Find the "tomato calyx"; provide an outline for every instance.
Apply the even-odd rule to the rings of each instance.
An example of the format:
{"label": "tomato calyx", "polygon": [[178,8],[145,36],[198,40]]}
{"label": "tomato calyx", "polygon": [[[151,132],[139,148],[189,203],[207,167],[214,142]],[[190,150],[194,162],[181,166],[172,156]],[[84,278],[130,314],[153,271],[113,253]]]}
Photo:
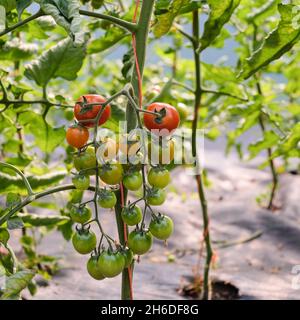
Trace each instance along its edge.
{"label": "tomato calyx", "polygon": [[75,227],[77,233],[78,231],[79,236],[80,235],[88,234],[90,231],[90,225],[88,224],[87,226],[83,225],[76,225]]}
{"label": "tomato calyx", "polygon": [[163,119],[166,115],[167,113],[166,108],[163,108],[159,110],[155,109],[154,112],[157,114],[155,118],[154,117],[154,121],[158,124],[162,124],[163,123]]}

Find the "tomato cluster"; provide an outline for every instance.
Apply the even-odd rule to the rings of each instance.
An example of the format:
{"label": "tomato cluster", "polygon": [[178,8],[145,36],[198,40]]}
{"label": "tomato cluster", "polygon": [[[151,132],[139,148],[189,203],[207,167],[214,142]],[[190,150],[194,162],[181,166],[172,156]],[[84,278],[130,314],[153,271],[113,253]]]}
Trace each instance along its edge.
{"label": "tomato cluster", "polygon": [[[162,205],[167,197],[165,189],[171,181],[170,173],[163,164],[165,152],[169,163],[174,159],[174,141],[168,138],[166,145],[162,145],[161,140],[167,136],[170,136],[179,124],[179,115],[175,108],[167,104],[161,103],[156,103],[149,105],[144,116],[144,124],[148,130],[145,134],[156,138],[155,143],[148,143],[143,140],[140,134],[126,134],[120,135],[118,140],[107,136],[94,138],[92,143],[88,143],[89,135],[88,129],[105,123],[110,116],[111,108],[100,95],[84,95],[76,103],[74,109],[74,116],[77,122],[67,130],[66,138],[68,143],[79,150],[74,155],[74,167],[77,171],[72,179],[75,188],[81,191],[90,189],[91,178],[95,177],[96,183],[94,198],[71,208],[70,215],[72,221],[78,224],[72,238],[73,246],[78,253],[91,255],[87,262],[87,271],[95,279],[100,280],[116,276],[132,264],[134,255],[142,255],[150,250],[153,242],[153,237],[160,240],[167,240],[173,232],[173,223],[171,218],[156,212],[151,207]],[[137,200],[123,205],[121,212],[121,217],[125,225],[133,228],[128,235],[127,244],[121,245],[105,233],[101,225],[98,212],[99,208],[111,209],[118,205],[116,192],[119,188],[124,188],[129,191],[142,192],[143,196]],[[101,237],[98,243],[96,234],[90,228],[93,221],[98,225]],[[93,202],[95,207],[95,216],[93,217],[91,209],[86,205]],[[151,213],[151,220],[147,228],[145,217],[148,212]],[[146,153],[149,167],[141,160],[145,160]],[[157,162],[153,163],[153,156],[156,156]],[[123,164],[122,159],[129,160]],[[139,203],[143,201],[143,207]]]}

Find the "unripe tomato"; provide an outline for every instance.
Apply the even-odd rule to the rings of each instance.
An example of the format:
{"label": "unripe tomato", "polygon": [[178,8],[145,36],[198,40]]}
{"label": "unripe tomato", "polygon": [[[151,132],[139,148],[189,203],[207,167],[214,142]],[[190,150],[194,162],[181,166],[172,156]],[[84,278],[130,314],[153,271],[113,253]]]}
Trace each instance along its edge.
{"label": "unripe tomato", "polygon": [[117,201],[117,199],[115,193],[109,190],[104,189],[100,191],[98,201],[99,205],[103,208],[112,208],[116,205]]}
{"label": "unripe tomato", "polygon": [[143,231],[138,230],[134,230],[129,234],[128,239],[128,247],[132,250],[134,254],[142,255],[149,251],[152,245],[153,239],[151,233],[148,231],[143,230]]}
{"label": "unripe tomato", "polygon": [[164,103],[155,102],[147,107],[147,111],[160,113],[162,116],[158,116],[148,113],[144,113],[144,123],[147,129],[153,133],[159,136],[166,136],[171,135],[178,126],[180,122],[180,117],[178,111],[172,106],[168,104]]}
{"label": "unripe tomato", "polygon": [[155,238],[162,240],[165,240],[169,238],[173,232],[173,223],[172,219],[167,216],[160,216],[156,218],[152,218],[152,219],[149,226],[149,230]]}
{"label": "unripe tomato", "polygon": [[[86,98],[86,102],[87,104],[98,103],[104,103],[106,100],[103,96],[99,95],[92,94],[88,94],[80,97],[75,105],[74,109],[74,113],[75,117],[79,122],[83,120],[95,120],[102,107],[101,105],[87,106],[82,106],[77,102],[84,102]],[[110,105],[107,105],[100,118],[98,122],[98,126],[103,124],[107,121],[110,116],[111,112],[111,108]],[[96,125],[95,122],[91,121],[87,121],[86,123],[85,121],[81,123],[86,127],[93,127]]]}
{"label": "unripe tomato", "polygon": [[104,276],[110,278],[114,277],[121,273],[124,268],[125,264],[125,259],[123,254],[119,252],[112,252],[108,250],[107,251],[103,251],[100,255],[98,262],[99,269]]}
{"label": "unripe tomato", "polygon": [[79,149],[83,147],[87,142],[89,138],[89,133],[88,129],[79,125],[73,125],[67,129],[66,135],[66,139],[69,145]]}
{"label": "unripe tomato", "polygon": [[102,280],[105,278],[101,272],[98,263],[98,257],[96,256],[91,256],[87,263],[87,270],[90,276],[95,279],[98,280]]}
{"label": "unripe tomato", "polygon": [[78,174],[73,177],[72,180],[73,183],[76,188],[76,189],[81,190],[87,190],[89,188],[90,184],[90,180],[89,176],[85,175]]}
{"label": "unripe tomato", "polygon": [[73,206],[70,211],[70,216],[73,221],[77,223],[83,224],[87,222],[91,219],[92,214],[90,209],[84,206],[85,207],[77,207]]}
{"label": "unripe tomato", "polygon": [[159,205],[163,204],[166,198],[166,194],[164,190],[162,189],[152,188],[152,189],[148,191],[147,198],[146,198],[149,205],[159,206]]}
{"label": "unripe tomato", "polygon": [[133,253],[131,249],[127,248],[125,248],[125,249],[120,252],[123,254],[123,255],[125,259],[125,264],[124,268],[128,268],[131,264],[133,260]]}
{"label": "unripe tomato", "polygon": [[132,191],[136,191],[137,190],[142,186],[143,182],[142,174],[139,172],[134,172],[124,176],[123,183],[125,188]]}
{"label": "unripe tomato", "polygon": [[163,168],[158,167],[156,168],[151,168],[148,174],[148,181],[151,186],[154,187],[162,189],[166,187],[170,182],[171,180],[170,173],[167,169],[163,169]]}
{"label": "unripe tomato", "polygon": [[185,121],[187,118],[189,114],[189,112],[187,106],[184,104],[179,102],[176,107],[177,112],[178,111],[180,118],[181,121]]}
{"label": "unripe tomato", "polygon": [[[97,163],[95,154],[94,149],[93,147],[88,147],[86,150],[78,155],[75,155],[74,160],[74,165],[77,171],[78,170],[79,171],[84,170],[83,173],[84,174],[92,175],[95,174],[95,169],[93,169],[90,168],[95,168]],[[92,170],[86,170],[89,169],[90,169]]]}
{"label": "unripe tomato", "polygon": [[148,158],[151,164],[169,164],[173,161],[174,157],[174,148],[175,150],[174,141],[170,140],[166,142],[166,145],[159,145],[159,143],[155,143],[154,141],[150,141],[148,144]]}
{"label": "unripe tomato", "polygon": [[72,242],[75,249],[78,253],[83,254],[87,254],[91,252],[95,249],[97,242],[96,235],[91,231],[87,229],[83,230],[80,230],[75,233],[74,234],[72,238]]}
{"label": "unripe tomato", "polygon": [[109,185],[113,185],[117,184],[121,182],[123,173],[123,169],[121,164],[115,161],[113,162],[112,162],[107,165],[102,166],[100,173],[100,177],[102,181]]}
{"label": "unripe tomato", "polygon": [[127,225],[132,226],[133,226],[141,222],[142,218],[142,212],[140,208],[136,205],[132,206],[134,207],[127,207],[123,208],[121,215],[123,220]]}

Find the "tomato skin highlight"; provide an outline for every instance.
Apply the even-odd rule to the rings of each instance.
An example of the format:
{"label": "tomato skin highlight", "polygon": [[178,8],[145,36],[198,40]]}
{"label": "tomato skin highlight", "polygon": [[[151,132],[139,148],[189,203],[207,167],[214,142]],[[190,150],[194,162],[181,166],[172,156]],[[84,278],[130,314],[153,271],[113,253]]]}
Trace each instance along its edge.
{"label": "tomato skin highlight", "polygon": [[102,280],[105,278],[101,272],[98,263],[98,257],[96,256],[91,256],[87,263],[87,270],[90,276],[95,279],[98,280]]}
{"label": "tomato skin highlight", "polygon": [[70,211],[70,216],[73,221],[77,223],[83,224],[87,222],[91,219],[92,214],[90,209],[84,206],[85,207],[77,207],[73,206]]}
{"label": "tomato skin highlight", "polygon": [[78,149],[82,148],[87,142],[89,138],[89,133],[88,129],[79,125],[75,125],[77,126],[72,126],[67,129],[66,135],[66,139],[69,145]]}
{"label": "tomato skin highlight", "polygon": [[152,219],[149,226],[149,230],[154,237],[161,240],[166,240],[171,236],[173,232],[174,226],[172,219],[167,216],[161,216],[156,219]]}
{"label": "tomato skin highlight", "polygon": [[149,251],[151,248],[153,240],[153,238],[150,232],[148,231],[144,231],[134,230],[129,234],[128,239],[128,246],[132,251],[135,254],[142,255]]}
{"label": "tomato skin highlight", "polygon": [[87,254],[91,252],[95,249],[97,242],[96,236],[93,231],[85,230],[81,230],[83,231],[78,231],[73,235],[72,240],[73,245],[76,251],[81,254]]}
{"label": "tomato skin highlight", "polygon": [[[79,122],[83,120],[92,120],[96,118],[98,113],[102,108],[102,106],[100,105],[95,105],[89,108],[88,107],[84,113],[84,109],[79,103],[76,103],[74,107],[74,115],[75,117]],[[84,97],[83,99],[84,96],[88,104],[95,103],[104,103],[106,100],[103,96],[94,94],[86,94],[88,95],[81,96],[78,100],[77,102],[84,102]],[[100,118],[97,125],[101,125],[105,123],[109,118],[111,114],[111,109],[110,105],[107,105]],[[90,128],[95,126],[95,123],[91,121],[92,122],[86,121],[88,122],[82,122],[80,123],[86,127]]]}
{"label": "tomato skin highlight", "polygon": [[130,208],[123,208],[122,212],[121,213],[122,218],[125,223],[130,226],[133,226],[141,222],[142,218],[142,212],[140,208],[136,204],[134,207]]}
{"label": "tomato skin highlight", "polygon": [[119,252],[109,252],[108,250],[102,252],[98,260],[98,264],[100,272],[106,277],[109,278],[115,277],[123,271],[125,264],[125,258],[123,254]]}
{"label": "tomato skin highlight", "polygon": [[154,112],[160,112],[165,109],[165,116],[160,118],[157,116],[152,114],[144,113],[144,123],[145,127],[156,135],[161,136],[167,136],[172,134],[175,129],[179,126],[180,122],[180,117],[178,111],[172,106],[166,103],[155,102],[151,104],[147,107],[147,111]]}
{"label": "tomato skin highlight", "polygon": [[148,174],[148,181],[151,186],[154,187],[162,189],[166,187],[170,182],[171,181],[170,172],[166,169],[155,168],[151,168]]}
{"label": "tomato skin highlight", "polygon": [[134,172],[130,174],[125,176],[123,180],[123,184],[125,188],[132,191],[136,191],[137,190],[142,186],[143,180],[142,176],[140,172]]}
{"label": "tomato skin highlight", "polygon": [[103,208],[112,208],[116,205],[117,201],[117,199],[115,193],[111,191],[107,190],[101,190],[100,195],[99,193],[98,204]]}
{"label": "tomato skin highlight", "polygon": [[90,184],[90,180],[89,176],[85,175],[77,175],[73,177],[72,180],[73,183],[76,188],[76,189],[81,190],[87,190],[89,188]]}

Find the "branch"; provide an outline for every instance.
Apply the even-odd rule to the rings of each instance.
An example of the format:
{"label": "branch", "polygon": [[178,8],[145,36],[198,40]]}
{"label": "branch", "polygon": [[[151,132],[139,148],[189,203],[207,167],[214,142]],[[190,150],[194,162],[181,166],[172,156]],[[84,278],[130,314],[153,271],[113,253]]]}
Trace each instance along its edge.
{"label": "branch", "polygon": [[9,105],[14,104],[14,105],[21,104],[45,104],[50,106],[54,106],[68,108],[72,108],[74,107],[70,105],[66,105],[59,103],[53,103],[47,100],[11,100],[4,99],[0,100],[0,105],[3,104],[7,106],[1,110],[0,109],[0,113],[6,110]]}
{"label": "branch", "polygon": [[203,89],[202,87],[202,93],[207,93],[221,95],[231,97],[238,100],[245,102],[247,102],[250,100],[247,98],[242,98],[232,94],[224,92],[216,91],[217,90]]}
{"label": "branch", "polygon": [[44,15],[45,15],[42,10],[40,10],[35,14],[25,19],[10,27],[5,29],[4,31],[0,32],[0,37],[18,28],[19,27],[24,25],[31,21],[36,19]]}
{"label": "branch", "polygon": [[127,30],[132,33],[136,31],[137,29],[137,25],[134,23],[129,22],[119,18],[104,14],[100,13],[92,12],[84,10],[79,10],[79,13],[84,16],[94,17],[97,18],[109,21],[118,26],[122,28]]}

